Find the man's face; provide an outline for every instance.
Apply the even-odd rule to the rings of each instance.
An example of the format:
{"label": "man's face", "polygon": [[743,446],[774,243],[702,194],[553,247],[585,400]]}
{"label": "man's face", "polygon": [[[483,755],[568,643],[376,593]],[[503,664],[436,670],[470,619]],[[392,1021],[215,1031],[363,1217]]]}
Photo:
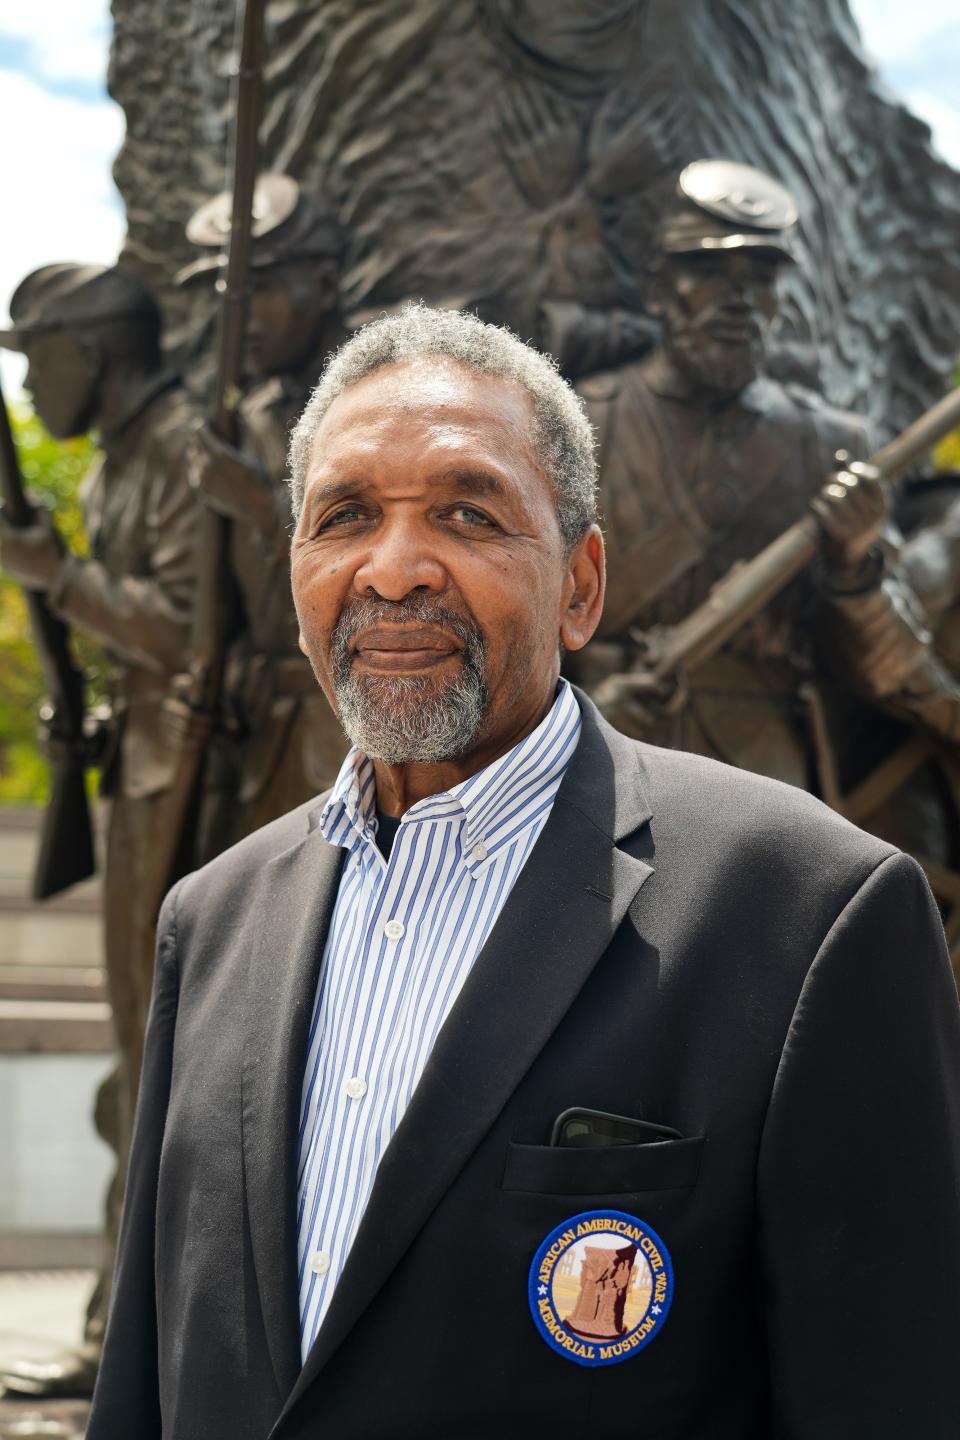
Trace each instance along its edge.
{"label": "man's face", "polygon": [[579,649],[596,625],[602,601],[602,542],[595,526],[568,556],[559,529],[551,482],[542,470],[533,446],[531,401],[520,385],[475,373],[446,360],[425,358],[381,369],[349,388],[332,405],[318,428],[306,479],[304,506],[292,544],[292,584],[301,630],[301,645],[351,739],[374,758],[397,764],[499,754],[535,725],[549,704],[559,674],[559,644]]}
{"label": "man's face", "polygon": [[258,378],[295,371],[314,351],[324,324],[336,303],[336,273],[332,262],[304,260],[252,270],[253,287],[247,314],[245,359],[249,374]]}
{"label": "man's face", "polygon": [[28,371],[24,386],[31,394],[35,410],[52,436],[59,440],[86,433],[94,423],[101,368],[98,350],[67,329],[30,337],[23,346],[28,362]]}
{"label": "man's face", "polygon": [[720,391],[737,392],[757,376],[761,369],[771,326],[778,309],[776,286],[779,263],[774,254],[745,249],[728,251],[703,251],[666,257],[655,288],[653,308],[663,322],[663,348],[675,365],[696,382]]}

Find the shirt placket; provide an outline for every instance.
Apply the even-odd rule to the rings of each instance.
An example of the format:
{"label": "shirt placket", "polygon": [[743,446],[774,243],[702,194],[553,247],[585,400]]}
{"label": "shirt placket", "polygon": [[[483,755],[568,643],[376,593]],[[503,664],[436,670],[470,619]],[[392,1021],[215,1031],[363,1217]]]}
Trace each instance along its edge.
{"label": "shirt placket", "polygon": [[409,827],[401,827],[389,863],[385,863],[368,830],[359,850],[365,885],[373,891],[373,901],[359,947],[364,974],[356,1025],[346,1037],[340,1054],[329,1057],[334,1068],[332,1097],[338,1134],[339,1169],[351,1178],[350,1187],[332,1186],[323,1213],[318,1217],[311,1266],[320,1286],[321,1302],[316,1324],[320,1323],[342,1269],[368,1198],[382,1151],[383,1118],[391,1102],[381,1082],[384,1045],[405,983],[399,969],[406,969],[410,951],[404,952],[408,924],[399,916],[406,914],[410,896],[405,893],[404,875],[412,858],[405,853],[412,842]]}

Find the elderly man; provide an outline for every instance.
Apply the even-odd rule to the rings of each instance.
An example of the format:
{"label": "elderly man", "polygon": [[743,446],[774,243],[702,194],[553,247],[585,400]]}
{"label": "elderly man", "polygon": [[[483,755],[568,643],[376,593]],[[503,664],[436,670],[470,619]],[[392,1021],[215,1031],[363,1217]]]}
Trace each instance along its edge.
{"label": "elderly man", "polygon": [[88,1440],[280,1440],[568,1436],[706,1439],[953,1436],[960,1405],[954,1342],[960,1323],[958,1012],[939,922],[918,866],[795,789],[698,757],[654,749],[619,735],[559,676],[560,652],[582,648],[600,620],[604,581],[591,434],[575,396],[541,355],[468,315],[413,308],[363,329],[331,361],[293,436],[293,588],[304,649],[353,746],[331,791],[258,832],[173,889],[161,918],[155,995],[114,1305]]}

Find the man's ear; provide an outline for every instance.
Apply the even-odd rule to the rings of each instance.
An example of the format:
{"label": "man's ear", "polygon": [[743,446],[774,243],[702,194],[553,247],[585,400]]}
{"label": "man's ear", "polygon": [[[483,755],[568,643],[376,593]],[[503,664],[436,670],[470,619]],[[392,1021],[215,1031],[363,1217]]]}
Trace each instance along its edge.
{"label": "man's ear", "polygon": [[564,590],[564,608],[560,618],[560,643],[565,649],[575,651],[584,647],[592,637],[601,619],[605,589],[605,555],[602,533],[595,523],[585,533],[573,548],[567,562],[567,575]]}

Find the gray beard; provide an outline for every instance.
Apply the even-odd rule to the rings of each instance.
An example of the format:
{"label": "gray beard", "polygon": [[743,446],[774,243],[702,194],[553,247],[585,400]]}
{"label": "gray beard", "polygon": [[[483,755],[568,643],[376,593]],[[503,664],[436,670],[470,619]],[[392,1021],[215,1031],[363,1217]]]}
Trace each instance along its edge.
{"label": "gray beard", "polygon": [[[344,610],[333,632],[331,647],[333,682],[340,723],[351,742],[370,758],[389,764],[438,763],[463,755],[475,741],[489,705],[484,673],[484,643],[479,627],[442,605],[419,599],[402,605],[362,600]],[[385,676],[355,673],[349,643],[353,635],[376,624],[410,620],[441,625],[456,635],[463,646],[460,674],[450,680],[429,674]]]}

